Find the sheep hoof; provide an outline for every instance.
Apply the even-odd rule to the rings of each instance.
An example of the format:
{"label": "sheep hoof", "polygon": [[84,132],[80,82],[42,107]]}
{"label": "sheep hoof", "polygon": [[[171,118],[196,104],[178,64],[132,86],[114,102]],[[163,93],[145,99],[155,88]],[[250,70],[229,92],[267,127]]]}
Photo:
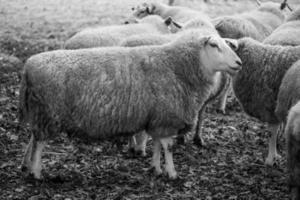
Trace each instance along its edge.
{"label": "sheep hoof", "polygon": [[28,172],[29,170],[27,166],[23,165],[21,167],[21,171],[24,173]]}
{"label": "sheep hoof", "polygon": [[153,166],[149,168],[148,172],[152,174],[155,174],[155,176],[161,176],[163,173],[164,172],[160,169],[158,169]]}
{"label": "sheep hoof", "polygon": [[135,156],[138,157],[146,157],[146,153],[144,151],[140,150],[135,150],[134,153],[135,151]]}
{"label": "sheep hoof", "polygon": [[201,147],[207,146],[206,145],[206,143],[204,142],[205,141],[197,137],[195,137],[194,139],[193,137],[193,142],[196,146]]}
{"label": "sheep hoof", "polygon": [[168,172],[168,177],[172,180],[178,179],[177,178],[177,173],[175,172]]}
{"label": "sheep hoof", "polygon": [[184,145],[185,143],[185,139],[183,135],[179,136],[178,136],[176,140],[178,145]]}
{"label": "sheep hoof", "polygon": [[219,109],[221,108],[217,109],[216,108],[216,112],[221,114],[226,115],[226,113],[225,109]]}
{"label": "sheep hoof", "polygon": [[274,165],[276,162],[277,161],[281,159],[282,158],[281,155],[277,154],[273,157],[269,156],[268,156],[265,161],[265,165],[270,166],[274,166]]}

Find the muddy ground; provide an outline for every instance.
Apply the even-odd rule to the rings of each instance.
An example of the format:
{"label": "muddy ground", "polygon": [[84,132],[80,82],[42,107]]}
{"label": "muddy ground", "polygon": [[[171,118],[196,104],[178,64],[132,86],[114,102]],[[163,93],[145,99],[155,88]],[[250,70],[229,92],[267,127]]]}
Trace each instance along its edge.
{"label": "muddy ground", "polygon": [[[213,105],[208,108],[204,125],[206,146],[201,148],[194,146],[191,140],[185,145],[176,145],[174,156],[175,166],[180,177],[172,182],[165,176],[155,177],[148,169],[151,158],[151,141],[148,145],[146,158],[133,158],[128,156],[126,144],[122,150],[118,149],[109,142],[103,141],[85,143],[78,139],[69,139],[64,135],[49,142],[45,149],[43,159],[44,171],[43,169],[44,181],[35,181],[23,177],[19,168],[26,145],[29,141],[30,131],[27,127],[19,127],[17,115],[20,77],[19,72],[22,68],[24,61],[30,56],[37,53],[61,48],[64,41],[77,31],[89,26],[122,23],[131,7],[142,1],[134,0],[123,1],[119,0],[87,0],[83,1],[77,0],[33,0],[29,1],[21,0],[0,1],[0,139],[0,199],[122,199],[225,199],[233,200],[238,199],[288,199],[288,188],[286,182],[286,173],[285,142],[282,136],[279,141],[279,149],[283,158],[273,168],[264,166],[264,160],[266,156],[269,133],[266,125],[244,114],[232,94],[229,99],[226,116],[216,112]],[[232,1],[212,0],[207,5],[199,0],[182,1],[176,3],[205,11],[212,17],[240,12],[254,8],[256,3],[249,1]]]}

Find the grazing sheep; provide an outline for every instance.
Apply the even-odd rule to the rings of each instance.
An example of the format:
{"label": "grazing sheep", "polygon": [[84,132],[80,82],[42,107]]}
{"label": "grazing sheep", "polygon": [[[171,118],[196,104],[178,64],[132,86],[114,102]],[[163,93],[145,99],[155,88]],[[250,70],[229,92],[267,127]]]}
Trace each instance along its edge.
{"label": "grazing sheep", "polygon": [[[299,101],[296,105],[291,108],[287,119],[287,122],[285,130],[285,134],[287,138],[287,164],[289,176],[289,184],[291,191],[291,199],[294,200],[299,200],[300,198],[300,159],[299,161],[300,155],[300,103]],[[299,67],[299,63],[298,61],[298,65]]]}
{"label": "grazing sheep", "polygon": [[218,18],[213,21],[217,30],[221,36],[221,37],[228,38],[238,39],[244,37],[250,37],[255,39],[261,41],[267,37],[276,28],[283,23],[285,17],[281,10],[285,8],[281,8],[281,4],[273,2],[266,2],[261,4],[259,8],[254,10],[250,12],[239,14],[231,16],[227,16]]}
{"label": "grazing sheep", "polygon": [[126,21],[130,23],[133,19],[133,22],[136,18],[140,19],[145,17],[149,15],[158,15],[162,17],[163,18],[172,17],[175,21],[183,23],[193,18],[201,18],[205,21],[206,21],[210,22],[210,18],[205,14],[202,12],[191,9],[186,7],[176,6],[171,6],[161,3],[155,2],[151,2],[153,3],[142,3],[142,4],[132,8],[133,12],[131,15]]}
{"label": "grazing sheep", "polygon": [[[173,179],[177,176],[173,162],[172,153],[170,152],[173,141],[171,136],[188,132],[193,125],[197,114],[197,110],[208,96],[213,83],[216,72],[223,71],[234,74],[240,69],[241,61],[228,45],[224,39],[213,35],[203,37],[198,31],[190,31],[173,42],[159,46],[146,46],[133,48],[119,47],[97,48],[74,50],[60,50],[38,54],[30,58],[25,65],[20,94],[20,122],[24,123],[29,122],[32,129],[32,135],[23,159],[22,169],[33,173],[35,178],[41,178],[41,154],[47,140],[62,131],[73,129],[78,130],[83,136],[101,139],[116,138],[123,136],[131,136],[135,133],[144,130],[153,138],[153,160],[152,165],[158,174],[162,173],[160,165],[160,150],[162,145],[164,150],[167,174]],[[233,45],[237,45],[235,41],[227,41]]]}
{"label": "grazing sheep", "polygon": [[274,159],[278,156],[276,147],[277,131],[281,121],[278,118],[275,113],[276,102],[279,89],[283,76],[293,63],[300,59],[300,47],[282,46],[274,46],[261,43],[249,38],[239,39],[239,47],[236,52],[243,62],[243,68],[233,79],[233,86],[234,92],[246,113],[264,122],[269,123],[272,134],[269,145],[269,152],[266,160],[266,164],[271,165],[274,163]]}
{"label": "grazing sheep", "polygon": [[292,12],[290,16],[287,18],[286,22],[273,31],[271,35],[267,37],[264,41],[264,43],[276,45],[284,45],[284,46],[288,45],[295,46],[300,45],[300,36],[299,38],[300,32],[300,9],[295,10],[297,11]]}
{"label": "grazing sheep", "polygon": [[122,40],[129,36],[134,35],[146,33],[155,33],[159,34],[164,33],[169,33],[168,26],[170,22],[170,18],[164,20],[158,16],[151,16],[141,19],[140,23],[134,24],[122,25],[118,25],[104,26],[96,28],[89,28],[79,32],[65,42],[65,49],[74,49],[87,48],[98,47],[115,46],[119,44]]}

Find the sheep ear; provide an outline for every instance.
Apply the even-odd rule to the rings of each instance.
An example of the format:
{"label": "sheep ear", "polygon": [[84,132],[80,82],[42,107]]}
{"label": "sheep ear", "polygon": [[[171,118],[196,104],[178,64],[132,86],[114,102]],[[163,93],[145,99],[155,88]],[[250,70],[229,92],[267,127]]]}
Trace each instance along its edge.
{"label": "sheep ear", "polygon": [[149,14],[153,14],[154,10],[155,10],[155,6],[151,4],[146,7],[146,12]]}
{"label": "sheep ear", "polygon": [[227,44],[232,50],[236,51],[238,48],[238,44],[237,40],[226,38],[224,39]]}
{"label": "sheep ear", "polygon": [[164,21],[167,26],[171,25],[172,24],[177,28],[181,29],[182,27],[182,25],[174,21],[172,17],[171,18],[170,16],[166,18],[165,21]]}
{"label": "sheep ear", "polygon": [[261,4],[260,0],[256,0],[256,2],[258,5],[259,7]]}
{"label": "sheep ear", "polygon": [[210,39],[211,41],[211,36],[208,36],[204,38],[204,45],[205,47],[208,43],[209,44]]}
{"label": "sheep ear", "polygon": [[287,0],[285,0],[281,3],[280,8],[282,10],[283,10],[287,7],[290,11],[294,11],[293,10],[289,5],[287,2]]}

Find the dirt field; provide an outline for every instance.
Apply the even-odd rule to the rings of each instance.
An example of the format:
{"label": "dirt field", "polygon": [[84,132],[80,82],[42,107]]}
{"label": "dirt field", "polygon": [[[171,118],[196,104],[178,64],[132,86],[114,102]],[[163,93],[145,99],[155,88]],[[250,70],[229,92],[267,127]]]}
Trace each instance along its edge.
{"label": "dirt field", "polygon": [[[204,123],[205,138],[208,144],[200,149],[190,141],[185,146],[176,146],[174,156],[174,162],[180,178],[173,181],[168,180],[166,176],[155,177],[148,169],[151,158],[151,141],[148,145],[148,156],[144,158],[132,158],[128,156],[126,146],[120,151],[110,143],[101,141],[87,144],[77,139],[68,139],[65,135],[52,141],[46,146],[43,158],[44,170],[44,180],[38,182],[24,178],[19,168],[26,145],[29,140],[30,133],[28,129],[18,125],[17,113],[20,77],[15,71],[22,67],[22,63],[30,56],[40,52],[61,48],[64,41],[77,31],[90,26],[109,24],[118,24],[123,22],[132,6],[143,1],[133,0],[87,0],[83,1],[77,0],[0,0],[0,70],[0,82],[1,86],[0,91],[0,199],[29,199],[33,200],[42,199],[125,199],[202,199],[206,200],[219,199],[255,199],[288,199],[288,190],[286,179],[285,140],[281,137],[279,143],[280,154],[284,157],[277,165],[272,168],[264,166],[269,134],[265,125],[244,114],[235,99],[231,96],[228,104],[227,115],[218,114],[212,106],[207,111],[207,118]],[[203,10],[213,17],[252,9],[256,7],[256,3],[249,1],[213,0],[208,5],[199,0],[181,0],[177,4],[183,5]],[[18,58],[4,58],[3,54],[11,55]]]}

